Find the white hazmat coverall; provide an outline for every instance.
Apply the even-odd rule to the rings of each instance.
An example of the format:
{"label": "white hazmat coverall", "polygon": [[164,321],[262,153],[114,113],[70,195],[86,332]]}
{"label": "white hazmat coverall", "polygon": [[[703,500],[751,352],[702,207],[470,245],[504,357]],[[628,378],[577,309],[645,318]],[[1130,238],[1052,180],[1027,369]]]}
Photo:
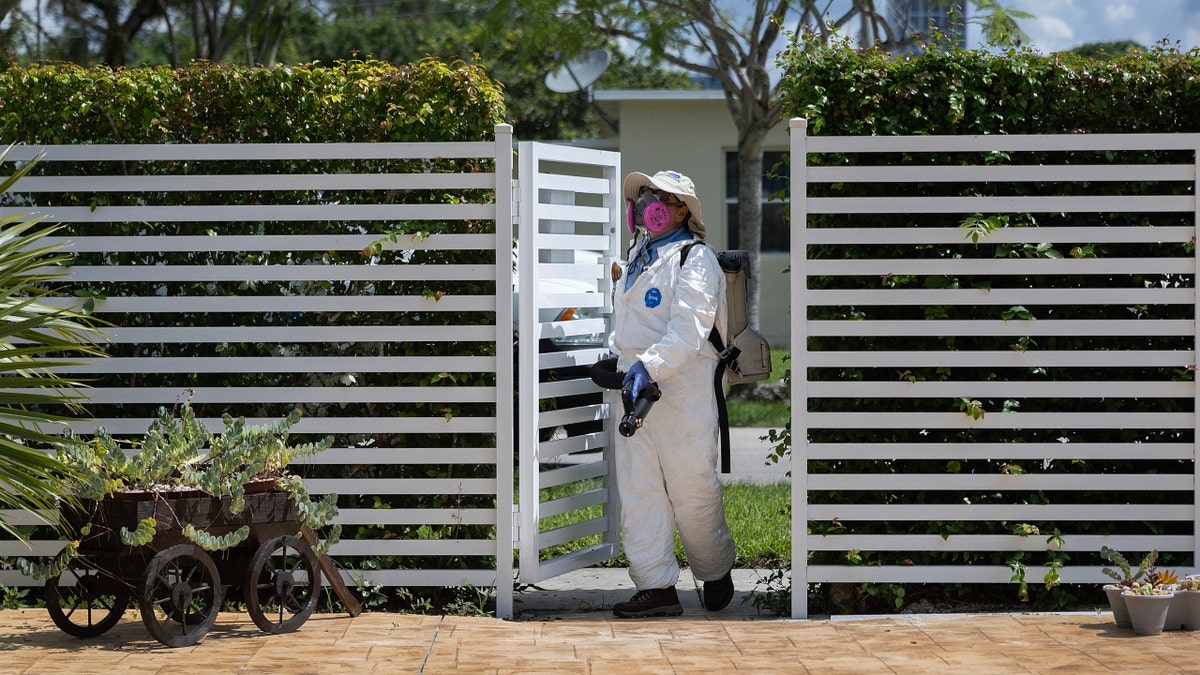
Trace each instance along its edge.
{"label": "white hazmat coverall", "polygon": [[680,572],[674,553],[674,531],[677,526],[686,556],[695,578],[701,581],[719,580],[734,565],[735,547],[726,522],[719,479],[719,444],[718,414],[713,382],[719,356],[707,338],[714,323],[723,329],[726,322],[725,277],[712,248],[698,243],[692,247],[682,268],[679,254],[689,239],[664,245],[655,258],[626,291],[624,278],[616,282],[614,329],[609,339],[610,350],[618,357],[618,369],[626,373],[638,358],[663,393],[633,437],[616,436],[615,468],[622,511],[621,521],[622,539],[631,578],[638,590],[663,588],[676,585]]}

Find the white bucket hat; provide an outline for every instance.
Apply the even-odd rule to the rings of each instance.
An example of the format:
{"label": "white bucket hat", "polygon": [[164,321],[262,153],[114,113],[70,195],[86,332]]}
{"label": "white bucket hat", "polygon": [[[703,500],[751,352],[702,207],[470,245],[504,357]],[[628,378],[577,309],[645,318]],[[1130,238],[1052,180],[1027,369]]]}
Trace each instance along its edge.
{"label": "white bucket hat", "polygon": [[701,217],[701,207],[695,191],[694,182],[688,177],[671,169],[659,172],[652,176],[639,172],[632,172],[624,178],[623,191],[625,199],[637,200],[641,188],[648,185],[681,198],[688,207],[690,217],[687,227],[703,241],[707,235]]}

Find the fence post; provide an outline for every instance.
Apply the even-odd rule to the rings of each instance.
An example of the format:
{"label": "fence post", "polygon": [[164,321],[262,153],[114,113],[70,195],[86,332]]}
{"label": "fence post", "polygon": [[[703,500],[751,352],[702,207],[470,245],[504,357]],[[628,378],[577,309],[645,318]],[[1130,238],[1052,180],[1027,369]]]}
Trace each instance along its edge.
{"label": "fence post", "polygon": [[792,521],[791,547],[792,553],[792,618],[808,618],[807,533],[807,461],[806,457],[807,431],[807,376],[806,337],[807,217],[807,189],[806,174],[807,154],[806,119],[792,118],[789,123],[791,137],[790,148],[791,222],[790,244],[791,336],[791,487]]}
{"label": "fence post", "polygon": [[513,615],[513,552],[515,547],[513,486],[514,482],[513,457],[513,404],[512,313],[511,256],[513,219],[513,127],[507,123],[495,126],[495,178],[496,220],[495,265],[496,335],[495,339],[496,391],[496,617],[510,620]]}
{"label": "fence post", "polygon": [[[1193,426],[1192,449],[1194,497],[1192,502],[1193,508],[1193,549],[1192,566],[1200,572],[1200,448],[1200,392],[1200,387],[1197,383],[1198,370],[1193,362]],[[1200,233],[1200,166],[1200,135],[1193,135],[1193,178],[1194,182],[1192,190],[1194,231],[1192,241],[1196,243],[1196,233]],[[1192,286],[1196,296],[1193,314],[1193,321],[1200,321],[1200,286],[1195,279],[1200,275],[1200,262],[1197,262],[1197,253],[1193,244],[1193,266]],[[1200,360],[1200,329],[1195,331],[1193,346],[1194,354]]]}

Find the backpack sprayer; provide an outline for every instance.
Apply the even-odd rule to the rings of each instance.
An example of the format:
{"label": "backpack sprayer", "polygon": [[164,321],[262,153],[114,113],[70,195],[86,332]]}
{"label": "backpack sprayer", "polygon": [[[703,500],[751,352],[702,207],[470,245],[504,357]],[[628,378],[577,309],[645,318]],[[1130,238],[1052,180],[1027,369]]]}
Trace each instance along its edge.
{"label": "backpack sprayer", "polygon": [[621,390],[624,414],[618,426],[619,433],[626,437],[632,437],[642,425],[654,403],[661,398],[661,390],[655,382],[650,381],[644,386],[635,401],[632,395],[632,383],[623,384],[625,373],[617,369],[617,357],[611,357],[596,362],[590,369],[590,376],[594,383],[603,388]]}

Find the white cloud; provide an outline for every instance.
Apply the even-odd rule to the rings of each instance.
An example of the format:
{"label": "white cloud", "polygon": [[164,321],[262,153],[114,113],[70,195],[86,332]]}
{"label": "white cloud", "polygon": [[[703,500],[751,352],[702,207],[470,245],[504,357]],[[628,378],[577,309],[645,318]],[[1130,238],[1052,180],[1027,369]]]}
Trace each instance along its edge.
{"label": "white cloud", "polygon": [[1124,24],[1136,18],[1136,12],[1129,2],[1118,2],[1108,6],[1105,11],[1106,20],[1111,24]]}
{"label": "white cloud", "polygon": [[1068,49],[1079,43],[1074,30],[1070,24],[1063,20],[1055,17],[1046,17],[1038,20],[1035,25],[1031,24],[1024,29],[1029,36],[1033,46],[1039,50],[1046,53]]}
{"label": "white cloud", "polygon": [[1021,28],[1031,37],[1027,46],[1044,53],[1071,49],[1087,43],[1133,40],[1145,46],[1151,46],[1167,37],[1173,45],[1178,40],[1184,51],[1200,45],[1200,0],[1009,0],[1004,3],[1007,7],[1032,14],[1035,18],[1020,21]]}

